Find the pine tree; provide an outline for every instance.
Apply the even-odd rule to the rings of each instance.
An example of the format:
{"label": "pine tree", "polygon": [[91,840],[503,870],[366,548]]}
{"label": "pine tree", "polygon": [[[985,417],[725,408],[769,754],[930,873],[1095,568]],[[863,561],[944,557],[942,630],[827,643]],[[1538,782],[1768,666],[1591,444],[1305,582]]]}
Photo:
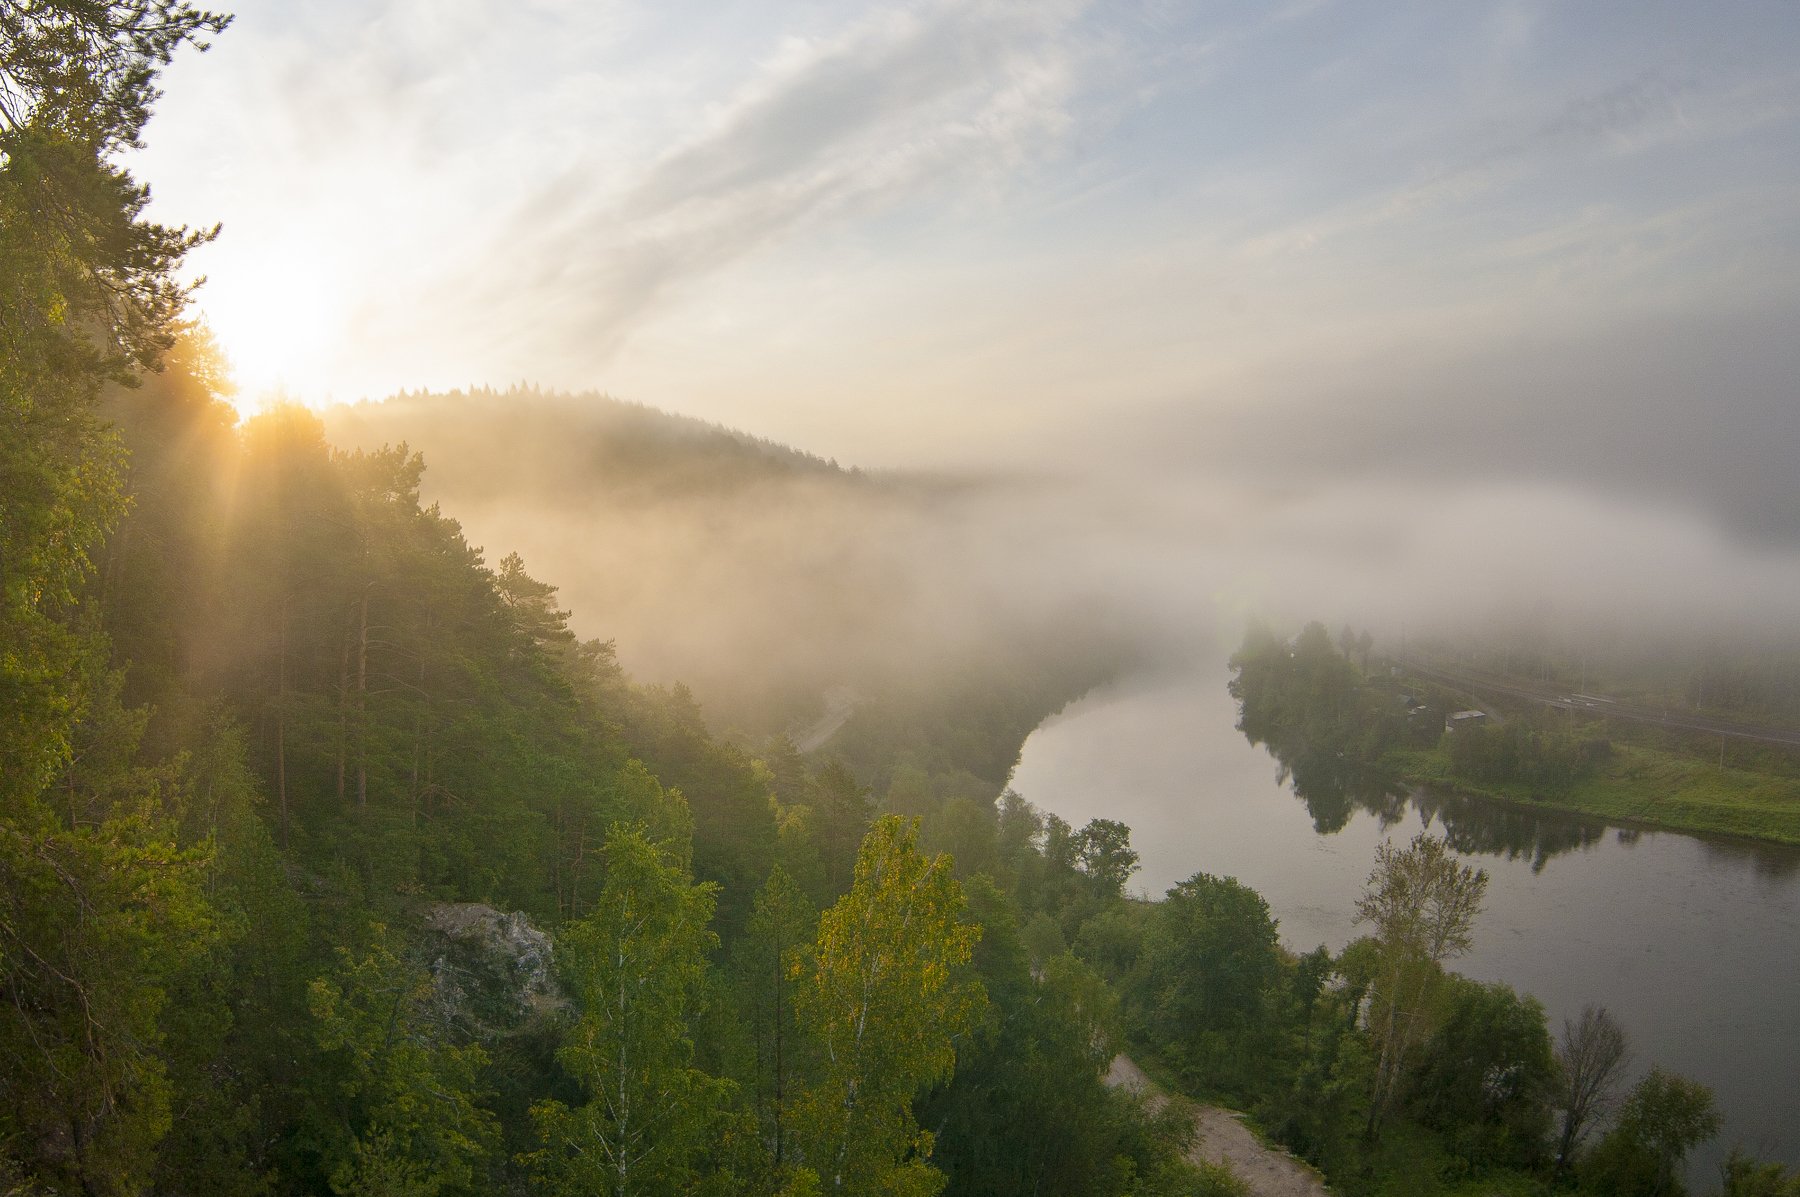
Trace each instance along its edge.
{"label": "pine tree", "polygon": [[162,1017],[171,977],[212,939],[213,919],[200,887],[208,849],[178,842],[179,778],[171,769],[145,770],[133,763],[144,716],[124,708],[105,639],[79,601],[101,540],[123,510],[120,450],[93,410],[103,383],[131,381],[169,346],[188,290],[173,275],[184,254],[208,236],[143,221],[147,193],[113,159],[137,141],[155,95],[155,75],[177,50],[225,27],[226,18],[158,0],[113,4],[48,1],[0,6],[0,711],[0,994],[0,1143],[17,1156],[6,1167],[29,1182],[108,1193],[141,1189],[171,1118]]}

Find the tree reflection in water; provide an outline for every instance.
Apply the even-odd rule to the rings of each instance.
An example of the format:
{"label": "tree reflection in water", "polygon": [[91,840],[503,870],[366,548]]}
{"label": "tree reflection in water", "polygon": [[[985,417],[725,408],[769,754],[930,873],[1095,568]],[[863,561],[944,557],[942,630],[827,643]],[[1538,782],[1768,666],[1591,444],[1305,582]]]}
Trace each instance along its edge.
{"label": "tree reflection in water", "polygon": [[1608,825],[1603,821],[1563,812],[1424,787],[1408,788],[1393,771],[1356,761],[1334,746],[1307,742],[1303,737],[1275,735],[1261,740],[1246,730],[1246,739],[1267,749],[1278,764],[1278,780],[1289,787],[1306,807],[1318,834],[1339,833],[1359,811],[1373,816],[1384,829],[1401,820],[1410,810],[1439,825],[1451,846],[1460,852],[1529,860],[1535,873],[1556,856],[1590,847],[1603,838]]}

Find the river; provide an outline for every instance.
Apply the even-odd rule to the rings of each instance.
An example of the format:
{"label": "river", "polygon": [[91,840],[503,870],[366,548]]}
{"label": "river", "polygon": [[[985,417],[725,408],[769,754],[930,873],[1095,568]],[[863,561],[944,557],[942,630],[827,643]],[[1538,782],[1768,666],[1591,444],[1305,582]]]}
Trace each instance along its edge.
{"label": "river", "polygon": [[1800,850],[1616,827],[1579,817],[1446,797],[1372,797],[1353,809],[1298,798],[1275,760],[1235,730],[1236,710],[1219,669],[1137,680],[1092,694],[1037,729],[1025,744],[1012,785],[1036,805],[1079,826],[1095,816],[1125,821],[1142,860],[1130,889],[1155,896],[1197,871],[1236,877],[1266,897],[1287,947],[1302,952],[1323,943],[1335,951],[1362,932],[1350,922],[1377,845],[1387,837],[1403,843],[1424,826],[1444,835],[1491,878],[1472,953],[1450,966],[1477,980],[1506,982],[1544,1003],[1554,1031],[1588,1001],[1607,1005],[1631,1037],[1636,1072],[1653,1062],[1714,1087],[1725,1130],[1690,1163],[1691,1188],[1716,1192],[1717,1164],[1735,1142],[1763,1158],[1800,1166]]}

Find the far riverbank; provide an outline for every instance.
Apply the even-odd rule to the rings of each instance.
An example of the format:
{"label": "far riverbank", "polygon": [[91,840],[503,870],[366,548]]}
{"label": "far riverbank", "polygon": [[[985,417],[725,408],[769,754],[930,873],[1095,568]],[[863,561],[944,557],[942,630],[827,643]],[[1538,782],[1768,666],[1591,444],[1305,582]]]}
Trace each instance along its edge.
{"label": "far riverbank", "polygon": [[[1554,1027],[1592,1001],[1608,1006],[1632,1036],[1641,1068],[1651,1061],[1712,1086],[1725,1120],[1725,1131],[1692,1159],[1690,1177],[1704,1183],[1735,1142],[1763,1158],[1800,1165],[1800,1129],[1791,1121],[1800,1073],[1800,959],[1788,946],[1800,940],[1800,849],[1769,843],[1659,832],[1525,802],[1500,802],[1445,792],[1326,787],[1344,778],[1302,765],[1299,773],[1249,742],[1234,727],[1237,715],[1222,666],[1127,681],[1095,692],[1041,726],[1026,743],[1012,783],[1028,800],[1078,826],[1095,817],[1124,821],[1143,860],[1130,888],[1155,896],[1197,872],[1236,877],[1266,898],[1285,946],[1300,953],[1323,943],[1335,952],[1360,934],[1353,913],[1378,844],[1430,828],[1491,875],[1486,909],[1476,924],[1474,949],[1457,970],[1481,981],[1504,981],[1542,1001]],[[1318,787],[1301,798],[1292,787],[1297,779]]]}
{"label": "far riverbank", "polygon": [[1564,794],[1547,796],[1525,785],[1475,784],[1454,774],[1445,755],[1431,750],[1402,750],[1389,755],[1400,781],[1412,785],[1530,811],[1554,811],[1596,818],[1621,827],[1800,847],[1800,783],[1748,770],[1724,769],[1722,778],[1706,778],[1707,766],[1630,745],[1615,747],[1619,763],[1604,775],[1586,779]]}

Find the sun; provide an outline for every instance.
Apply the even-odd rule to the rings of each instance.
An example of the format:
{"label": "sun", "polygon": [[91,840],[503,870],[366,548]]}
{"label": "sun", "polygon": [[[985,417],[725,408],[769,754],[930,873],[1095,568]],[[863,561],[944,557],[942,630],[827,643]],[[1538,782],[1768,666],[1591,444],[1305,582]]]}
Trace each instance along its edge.
{"label": "sun", "polygon": [[231,365],[238,392],[232,402],[247,415],[280,398],[315,405],[328,400],[332,365],[341,354],[344,298],[341,276],[329,262],[295,247],[286,247],[273,253],[242,254],[208,261],[209,278],[197,297],[197,305]]}

